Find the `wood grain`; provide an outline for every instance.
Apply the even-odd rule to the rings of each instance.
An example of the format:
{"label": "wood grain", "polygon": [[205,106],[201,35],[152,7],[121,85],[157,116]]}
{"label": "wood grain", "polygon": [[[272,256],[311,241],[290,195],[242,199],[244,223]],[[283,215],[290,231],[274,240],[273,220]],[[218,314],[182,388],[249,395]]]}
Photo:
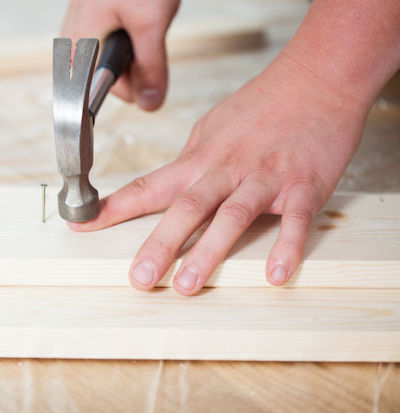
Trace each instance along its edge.
{"label": "wood grain", "polygon": [[156,359],[266,360],[317,361],[400,361],[400,290],[276,289],[212,288],[197,296],[190,298],[178,296],[170,287],[151,293],[142,293],[128,287],[100,288],[87,287],[8,287],[0,289],[0,336],[6,338],[0,341],[0,357]]}
{"label": "wood grain", "polygon": [[[42,412],[85,411],[102,411],[106,409],[115,412],[137,411],[144,412],[218,412],[225,410],[232,412],[263,412],[271,410],[282,412],[304,411],[311,412],[400,412],[400,364],[382,365],[378,363],[302,363],[154,361],[114,360],[95,360],[1,359],[0,364],[0,412],[38,411]],[[56,179],[53,148],[50,144],[51,122],[42,122],[52,110],[49,102],[39,113],[40,104],[46,96],[51,96],[50,86],[39,78],[32,78],[31,84],[21,77],[1,83],[4,97],[2,126],[4,131],[1,179],[5,182],[38,182]],[[353,166],[346,173],[344,181],[346,189],[359,190],[398,190],[398,176],[387,154],[397,154],[398,122],[393,125],[398,111],[387,118],[388,108],[385,117],[367,125],[366,134]],[[27,58],[17,64],[7,57],[2,60],[11,75],[26,70],[32,63]],[[48,54],[35,64],[35,70],[50,70]],[[217,66],[215,78],[231,79],[233,72]],[[249,77],[254,74],[236,62],[228,66]],[[256,67],[264,67],[254,54],[241,58]],[[119,152],[128,152],[115,135],[109,137],[111,129],[107,129],[107,139],[116,141]],[[37,212],[34,219],[40,219],[39,193],[30,207]],[[201,99],[190,89],[193,101],[185,100],[185,107],[192,107]],[[38,118],[43,126],[33,137],[33,118]],[[124,115],[132,119],[132,130],[138,122],[139,113]],[[184,119],[168,112],[168,119],[179,119],[175,123],[184,124]],[[155,134],[166,128],[158,117],[151,127],[161,124]],[[99,145],[101,118],[96,131],[96,144]],[[151,150],[154,154],[166,139],[161,139]],[[113,159],[114,168],[119,168],[124,159]],[[171,90],[189,90],[186,84],[177,86]],[[118,178],[113,181],[125,182],[133,176],[132,171],[127,178]],[[120,118],[112,123],[113,128],[124,124]],[[30,44],[24,41],[25,52],[20,54],[26,57]],[[260,11],[272,6],[260,1]],[[172,131],[171,137],[189,133]],[[129,161],[135,163],[140,161],[133,157],[131,150]],[[209,109],[205,105],[194,118]],[[21,106],[30,110],[21,116]],[[97,153],[97,166],[101,159],[101,153]],[[204,78],[195,71],[194,78]],[[194,67],[206,64],[199,60]],[[177,112],[186,114],[186,110],[179,108]],[[0,196],[1,204],[9,201]],[[194,73],[185,67],[183,73]],[[14,125],[9,119],[15,113]],[[37,97],[42,93],[44,97],[39,102]],[[123,266],[124,275],[120,279],[126,281],[125,270]],[[111,152],[107,145],[103,151]],[[237,85],[246,82],[244,77]],[[50,152],[47,158],[42,153]],[[31,113],[34,107],[38,113]]]}
{"label": "wood grain", "polygon": [[377,412],[382,413],[396,412],[400,410],[400,365],[368,363],[303,363],[170,361],[98,360],[43,360],[9,359],[0,361],[0,412],[39,412],[43,413],[64,412],[96,412],[105,410],[114,412],[169,413],[205,412],[218,413],[225,410],[233,413],[254,412],[259,413],[272,411],[283,413],[303,412],[312,413],[346,413],[350,412],[365,413]]}
{"label": "wood grain", "polygon": [[[56,189],[50,187],[47,192],[47,221],[43,224],[40,220],[40,185],[36,187],[0,187],[0,223],[2,230],[0,234],[0,285],[99,286],[129,286],[127,274],[130,264],[135,253],[160,219],[160,214],[147,216],[101,231],[89,233],[72,233],[57,213]],[[335,195],[315,218],[305,252],[304,261],[289,286],[293,287],[340,288],[400,288],[400,194],[344,194]],[[261,216],[239,240],[208,282],[206,286],[231,287],[268,287],[265,278],[265,260],[277,236],[279,228],[279,217]],[[170,286],[175,271],[180,262],[179,257],[159,286]],[[183,253],[200,237],[205,228],[200,228],[183,249]]]}
{"label": "wood grain", "polygon": [[[277,235],[280,219],[264,215],[244,234],[207,285],[232,288],[209,288],[197,296],[190,298],[178,296],[172,288],[159,288],[153,293],[138,292],[128,286],[127,271],[133,255],[160,219],[160,214],[139,218],[103,231],[88,233],[72,233],[56,212],[56,189],[50,187],[47,193],[47,221],[43,224],[40,219],[40,187],[0,187],[0,223],[2,230],[0,237],[0,329],[0,357],[171,359],[342,361],[400,361],[400,217],[400,196],[392,194],[336,194],[315,219],[301,268],[290,288],[259,288],[268,285],[264,280],[264,266],[265,258]],[[205,229],[200,229],[184,249],[188,249]],[[161,285],[170,285],[172,269]]]}

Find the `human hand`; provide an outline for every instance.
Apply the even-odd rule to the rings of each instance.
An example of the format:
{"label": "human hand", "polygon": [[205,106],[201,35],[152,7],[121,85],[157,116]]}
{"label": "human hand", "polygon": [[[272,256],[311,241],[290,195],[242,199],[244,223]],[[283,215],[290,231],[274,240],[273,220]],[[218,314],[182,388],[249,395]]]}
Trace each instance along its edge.
{"label": "human hand", "polygon": [[157,109],[163,102],[167,87],[167,65],[165,45],[165,36],[168,28],[179,6],[179,0],[129,0],[71,0],[61,36],[71,38],[74,45],[79,38],[90,37],[104,39],[110,32],[123,27],[130,35],[134,48],[135,58],[128,73],[123,74],[118,80],[111,90],[116,95],[129,102],[135,101],[142,109],[150,111]]}
{"label": "human hand", "polygon": [[239,237],[259,214],[265,213],[282,215],[279,237],[269,255],[266,270],[267,281],[275,285],[283,285],[292,276],[300,262],[313,215],[326,203],[359,143],[363,124],[368,108],[360,106],[355,97],[314,76],[309,70],[283,55],[258,76],[213,109],[197,123],[188,142],[177,160],[146,176],[138,179],[103,200],[100,214],[95,220],[82,224],[69,224],[71,229],[78,231],[96,230],[170,206],[160,222],[137,253],[130,270],[130,281],[135,288],[146,290],[152,289],[164,275],[186,241],[199,226],[215,213],[213,220],[202,236],[185,256],[174,280],[174,287],[180,294],[191,295],[199,291]]}

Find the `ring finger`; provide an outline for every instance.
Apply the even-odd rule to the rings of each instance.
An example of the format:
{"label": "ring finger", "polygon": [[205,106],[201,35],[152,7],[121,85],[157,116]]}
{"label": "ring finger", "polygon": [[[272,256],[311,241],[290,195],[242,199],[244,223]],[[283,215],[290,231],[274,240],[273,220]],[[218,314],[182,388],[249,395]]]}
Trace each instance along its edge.
{"label": "ring finger", "polygon": [[248,179],[243,182],[238,188],[219,208],[214,219],[203,235],[185,257],[177,274],[174,280],[174,288],[180,293],[184,295],[192,295],[200,290],[237,240],[260,213],[268,208],[273,199],[273,192],[263,183]]}

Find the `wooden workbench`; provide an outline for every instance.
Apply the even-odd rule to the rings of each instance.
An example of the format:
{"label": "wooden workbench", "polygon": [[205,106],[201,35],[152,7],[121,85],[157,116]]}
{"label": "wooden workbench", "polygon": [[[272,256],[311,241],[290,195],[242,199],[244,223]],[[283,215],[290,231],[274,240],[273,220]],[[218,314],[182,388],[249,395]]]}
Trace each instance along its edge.
{"label": "wooden workbench", "polygon": [[49,360],[29,360],[11,359],[0,362],[0,410],[6,412],[97,412],[101,411],[150,413],[203,412],[218,413],[225,411],[234,413],[251,412],[308,412],[312,413],[385,412],[399,412],[400,365],[390,364],[286,363],[234,362],[117,361]]}

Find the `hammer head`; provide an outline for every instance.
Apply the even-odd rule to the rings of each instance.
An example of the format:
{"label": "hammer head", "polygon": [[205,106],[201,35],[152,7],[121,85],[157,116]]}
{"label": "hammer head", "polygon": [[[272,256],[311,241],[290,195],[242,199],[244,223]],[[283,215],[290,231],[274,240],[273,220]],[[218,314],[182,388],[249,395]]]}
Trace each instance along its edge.
{"label": "hammer head", "polygon": [[71,48],[72,44],[70,39],[54,39],[53,48],[53,102],[54,126],[58,169],[63,178],[64,184],[58,196],[58,203],[60,216],[68,221],[77,222],[84,222],[95,218],[99,212],[99,204],[98,191],[89,183],[89,172],[93,164],[93,120],[89,111],[89,93],[99,46],[97,39],[80,39],[76,46],[73,66],[71,66]]}

